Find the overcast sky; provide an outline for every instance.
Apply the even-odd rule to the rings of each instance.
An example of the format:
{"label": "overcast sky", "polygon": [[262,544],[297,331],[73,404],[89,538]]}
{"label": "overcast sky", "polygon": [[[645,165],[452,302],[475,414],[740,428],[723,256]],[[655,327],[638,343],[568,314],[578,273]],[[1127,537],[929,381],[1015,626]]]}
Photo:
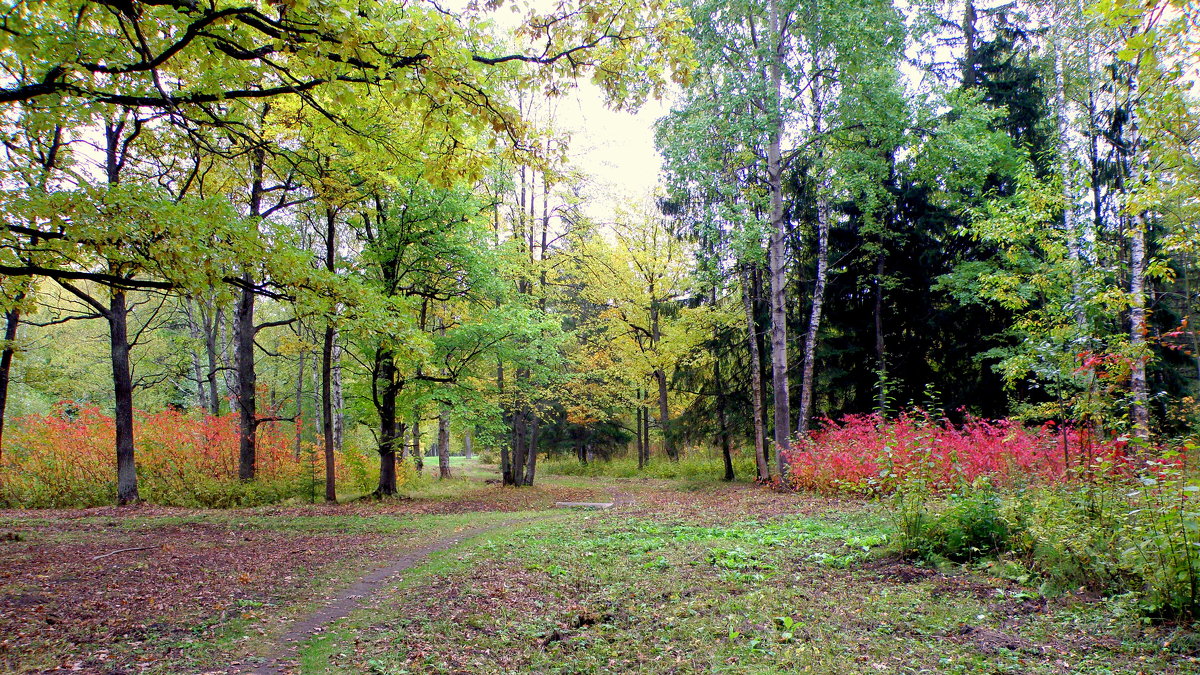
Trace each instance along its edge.
{"label": "overcast sky", "polygon": [[617,112],[604,106],[602,93],[589,82],[580,82],[579,87],[554,102],[556,126],[572,135],[569,156],[572,167],[588,175],[595,184],[591,192],[599,203],[588,210],[595,216],[612,212],[612,200],[619,204],[646,195],[657,184],[661,161],[654,147],[654,122],[669,111],[670,102],[649,100],[637,113]]}

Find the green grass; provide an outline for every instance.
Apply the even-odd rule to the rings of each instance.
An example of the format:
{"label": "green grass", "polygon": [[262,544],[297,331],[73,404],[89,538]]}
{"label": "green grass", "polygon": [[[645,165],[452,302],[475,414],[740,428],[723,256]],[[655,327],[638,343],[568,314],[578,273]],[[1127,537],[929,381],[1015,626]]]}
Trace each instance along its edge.
{"label": "green grass", "polygon": [[[608,460],[598,460],[583,464],[573,457],[561,457],[543,461],[538,464],[540,474],[594,477],[676,479],[710,482],[724,477],[724,464],[720,457],[697,454],[686,455],[675,461],[657,457],[652,458],[642,469],[638,468],[636,458],[628,457],[619,457]],[[753,458],[745,453],[736,453],[734,459],[735,479],[744,481],[753,480],[756,474]]]}
{"label": "green grass", "polygon": [[894,579],[879,571],[901,563],[880,558],[894,527],[874,509],[830,510],[827,514],[705,524],[667,523],[620,514],[576,514],[557,521],[536,523],[503,535],[490,534],[427,565],[307,648],[303,672],[446,673],[795,672],[1098,673],[1163,671],[1200,672],[1190,661],[1174,658],[1135,623],[1115,618],[1112,606],[1102,603],[1068,604],[1040,614],[1025,607],[1038,593],[958,567],[948,577],[924,571],[916,579]]}
{"label": "green grass", "polygon": [[[743,486],[721,490],[719,502],[687,490],[713,486],[712,478],[639,481],[574,476],[542,478],[542,488],[494,494],[531,495],[550,486],[603,492],[610,487],[634,495],[635,505],[614,511],[475,512],[452,515],[404,515],[363,507],[328,512],[324,507],[195,512],[111,521],[132,528],[208,522],[240,529],[385,535],[374,545],[404,550],[448,535],[456,530],[524,518],[541,518],[478,535],[454,548],[439,552],[363,599],[361,608],[299,647],[298,658],[303,673],[805,673],[1083,673],[1200,672],[1190,653],[1200,647],[1190,627],[1144,625],[1129,597],[1045,599],[997,565],[922,569],[887,556],[897,531],[884,509],[866,502],[839,502],[766,492]],[[201,672],[262,655],[286,627],[278,619],[312,613],[326,594],[353,582],[374,565],[398,555],[389,548],[323,570],[318,579],[302,578],[288,593],[193,629],[187,637],[147,634],[147,649],[178,655],[155,672]],[[410,483],[412,493],[434,501],[471,498],[494,489],[469,480]],[[74,520],[80,530],[108,524],[108,517]],[[459,465],[462,472],[495,470],[476,461]]]}

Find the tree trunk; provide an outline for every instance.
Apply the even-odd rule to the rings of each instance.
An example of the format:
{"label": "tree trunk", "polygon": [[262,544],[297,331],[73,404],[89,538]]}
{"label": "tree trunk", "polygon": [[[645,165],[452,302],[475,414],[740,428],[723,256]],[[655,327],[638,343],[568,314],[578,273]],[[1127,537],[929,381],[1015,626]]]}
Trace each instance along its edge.
{"label": "tree trunk", "polygon": [[888,411],[888,386],[886,356],[886,346],[883,327],[884,297],[884,276],[885,254],[881,251],[877,256],[874,307],[874,328],[878,383],[877,406],[880,415],[885,415]]}
{"label": "tree trunk", "polygon": [[[818,196],[818,222],[817,271],[805,344],[800,406],[797,429],[802,436],[807,434],[812,411],[814,384],[815,349],[819,334],[826,284],[828,260],[829,206],[825,196]],[[779,457],[781,475],[783,475],[784,459]]]}
{"label": "tree trunk", "polygon": [[[242,278],[243,286],[235,312],[235,323],[236,357],[239,409],[239,480],[253,480],[256,470],[256,440],[257,424],[256,392],[257,380],[255,358],[255,343],[256,331],[254,323],[255,296],[252,273],[248,270],[243,270]],[[253,154],[249,210],[250,219],[257,221],[260,217],[263,192],[264,150],[256,149]]]}
{"label": "tree trunk", "polygon": [[412,453],[418,474],[423,472],[423,451],[421,446],[420,415],[419,410],[414,416],[412,427],[413,437]]}
{"label": "tree trunk", "polygon": [[643,464],[648,464],[651,456],[650,433],[650,416],[649,409],[642,404],[641,409],[643,426],[641,430],[643,442]]}
{"label": "tree trunk", "polygon": [[452,478],[451,471],[449,449],[450,409],[448,405],[443,403],[439,412],[438,425],[438,435],[437,448],[439,463],[439,475],[440,479]]}
{"label": "tree trunk", "polygon": [[[255,477],[256,463],[256,385],[254,308],[255,298],[254,292],[247,288],[242,290],[235,311],[235,328],[239,425],[239,480],[251,480]],[[248,285],[253,283],[248,274],[244,274],[243,279]]]}
{"label": "tree trunk", "polygon": [[539,430],[539,416],[536,409],[530,407],[529,412],[529,431],[525,473],[524,474],[523,485],[528,486],[532,486],[534,482],[537,456],[538,452]]}
{"label": "tree trunk", "polygon": [[333,429],[334,447],[337,452],[342,452],[344,448],[344,438],[345,404],[341,363],[342,359],[342,350],[340,336],[340,332],[335,329],[334,338],[332,371],[333,383],[332,381]]}
{"label": "tree trunk", "polygon": [[389,352],[382,355],[378,378],[382,385],[379,400],[380,431],[379,436],[380,469],[378,485],[375,492],[376,496],[388,496],[396,494],[397,489],[396,462],[396,446],[403,443],[403,438],[397,433],[396,410],[397,389],[395,385],[396,371],[393,356]]}
{"label": "tree trunk", "polygon": [[[642,432],[643,423],[642,414],[642,407],[639,403],[635,410],[636,427],[635,434],[638,469],[644,468],[644,452]],[[640,398],[640,388],[638,394]]]}
{"label": "tree trunk", "polygon": [[464,436],[464,458],[469,460],[473,458],[473,434],[469,427]]}
{"label": "tree trunk", "polygon": [[[1130,346],[1133,357],[1130,382],[1132,431],[1134,436],[1143,441],[1149,441],[1150,431],[1146,364],[1149,357],[1146,336],[1148,332],[1147,321],[1147,222],[1144,211],[1139,208],[1131,215],[1129,231],[1130,245]],[[1128,133],[1124,149],[1125,171],[1128,181],[1121,186],[1128,204],[1133,193],[1141,187],[1143,180],[1142,142],[1137,114],[1139,85],[1139,75],[1136,62],[1128,83]]]}
{"label": "tree trunk", "polygon": [[0,460],[3,456],[3,434],[4,422],[6,413],[11,370],[20,319],[20,312],[14,308],[5,313],[4,347],[0,355]]}
{"label": "tree trunk", "polygon": [[716,408],[719,430],[719,437],[721,445],[724,465],[724,473],[723,480],[732,481],[735,477],[731,454],[731,444],[727,418],[725,394],[719,359],[714,354],[714,381],[716,389]]}
{"label": "tree trunk", "polygon": [[527,406],[521,403],[514,412],[512,436],[512,455],[511,459],[512,485],[519,486],[523,485],[525,467],[527,462],[528,440],[528,429]]}
{"label": "tree trunk", "polygon": [[782,38],[778,0],[769,0],[768,5],[772,56],[769,62],[770,96],[770,116],[768,120],[767,179],[771,205],[768,262],[770,285],[771,330],[770,335],[774,414],[774,437],[780,478],[786,476],[786,452],[789,448],[791,431],[790,424],[786,311],[786,228],[783,205],[783,174],[781,148],[784,122],[782,112]]}
{"label": "tree trunk", "polygon": [[184,298],[183,303],[183,310],[188,323],[189,333],[192,340],[189,346],[194,378],[197,384],[197,404],[200,409],[207,411],[211,410],[204,368],[198,346],[204,337],[201,322],[197,317],[197,312],[194,301],[190,298]]}
{"label": "tree trunk", "polygon": [[741,268],[743,291],[742,296],[747,325],[747,343],[750,354],[751,388],[756,466],[758,480],[764,482],[770,479],[770,466],[765,453],[764,400],[763,382],[761,366],[761,358],[757,333],[757,324],[753,304],[751,279],[747,268],[744,264]]}
{"label": "tree trunk", "polygon": [[966,0],[964,7],[963,21],[961,26],[964,42],[963,71],[963,89],[973,87],[977,84],[975,72],[976,46],[976,12],[973,0]]}
{"label": "tree trunk", "polygon": [[299,462],[302,452],[302,441],[304,401],[304,372],[306,359],[303,354],[298,357],[295,396],[295,417],[294,448],[294,458]]}
{"label": "tree trunk", "polygon": [[1145,441],[1150,434],[1146,364],[1147,360],[1146,335],[1148,330],[1146,322],[1146,222],[1142,213],[1134,215],[1130,236],[1130,303],[1130,345],[1134,358],[1131,369],[1132,419],[1134,436]]}
{"label": "tree trunk", "polygon": [[321,404],[322,410],[323,427],[326,431],[323,437],[323,441],[325,465],[325,502],[336,503],[335,451],[333,434],[332,385],[332,363],[334,336],[334,327],[330,324],[325,330],[322,354],[322,400]]}
{"label": "tree trunk", "polygon": [[113,289],[107,316],[110,329],[110,349],[114,385],[116,458],[117,468],[117,505],[126,505],[140,502],[137,482],[133,428],[133,387],[129,359],[130,345],[128,339],[128,313],[127,298],[124,292]]}
{"label": "tree trunk", "polygon": [[205,335],[205,348],[208,368],[207,377],[209,392],[210,413],[215,417],[221,415],[221,401],[217,381],[217,375],[219,371],[219,347],[221,327],[224,321],[224,309],[219,307],[214,309],[211,318],[207,318],[204,323]]}
{"label": "tree trunk", "polygon": [[668,458],[673,461],[678,460],[678,452],[673,443],[671,438],[668,402],[667,380],[664,370],[657,369],[654,374],[657,384],[658,394],[659,421],[665,452]]}
{"label": "tree trunk", "polygon": [[[324,439],[325,469],[325,502],[336,503],[335,451],[337,442],[333,405],[333,394],[334,356],[336,329],[333,316],[328,316],[326,322],[322,354],[322,415],[325,432]],[[336,226],[337,212],[332,208],[326,206],[325,253],[325,268],[331,273],[336,273]]]}

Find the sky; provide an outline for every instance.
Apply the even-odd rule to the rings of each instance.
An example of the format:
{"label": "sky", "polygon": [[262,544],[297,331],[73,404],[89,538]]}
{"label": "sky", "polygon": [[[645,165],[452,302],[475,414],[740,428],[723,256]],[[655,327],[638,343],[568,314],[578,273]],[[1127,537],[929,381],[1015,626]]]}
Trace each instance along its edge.
{"label": "sky", "polygon": [[599,223],[610,220],[619,206],[639,201],[653,191],[658,182],[662,162],[654,146],[654,123],[669,112],[671,101],[648,100],[636,113],[611,110],[604,104],[602,91],[589,81],[579,80],[578,86],[561,97],[540,102],[539,108],[548,108],[548,112],[535,113],[535,117],[552,116],[554,128],[569,136],[568,168],[586,176],[584,211]]}
{"label": "sky", "polygon": [[619,112],[608,109],[598,88],[588,82],[581,82],[579,87],[555,104],[558,126],[571,134],[570,156],[574,167],[592,177],[601,192],[613,192],[617,197],[643,195],[657,184],[661,161],[654,145],[654,122],[669,111],[670,101],[648,101],[637,113]]}

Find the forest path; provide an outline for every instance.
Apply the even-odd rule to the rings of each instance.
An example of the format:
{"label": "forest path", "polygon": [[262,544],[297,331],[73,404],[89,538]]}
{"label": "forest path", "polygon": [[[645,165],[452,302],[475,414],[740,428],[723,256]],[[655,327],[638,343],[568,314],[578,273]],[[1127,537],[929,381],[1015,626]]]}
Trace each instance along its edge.
{"label": "forest path", "polygon": [[554,517],[555,516],[538,516],[512,519],[483,526],[461,529],[450,535],[409,551],[390,562],[370,572],[351,585],[332,594],[322,607],[309,615],[298,618],[266,651],[265,662],[250,670],[234,671],[256,675],[273,675],[297,672],[297,650],[302,643],[362,606],[363,601],[382,589],[396,582],[400,574],[425,562],[430,555],[454,548],[473,538],[487,533]]}
{"label": "forest path", "polygon": [[[399,580],[399,575],[424,563],[431,555],[452,549],[476,537],[497,531],[507,530],[513,527],[561,517],[552,515],[537,515],[515,518],[487,525],[461,529],[450,535],[411,550],[390,562],[370,572],[351,585],[333,594],[319,610],[299,618],[265,652],[266,661],[250,670],[238,671],[255,675],[280,675],[299,672],[298,653],[304,643],[361,607],[365,601]],[[611,501],[618,506],[631,506],[637,502],[631,493],[610,487]]]}

